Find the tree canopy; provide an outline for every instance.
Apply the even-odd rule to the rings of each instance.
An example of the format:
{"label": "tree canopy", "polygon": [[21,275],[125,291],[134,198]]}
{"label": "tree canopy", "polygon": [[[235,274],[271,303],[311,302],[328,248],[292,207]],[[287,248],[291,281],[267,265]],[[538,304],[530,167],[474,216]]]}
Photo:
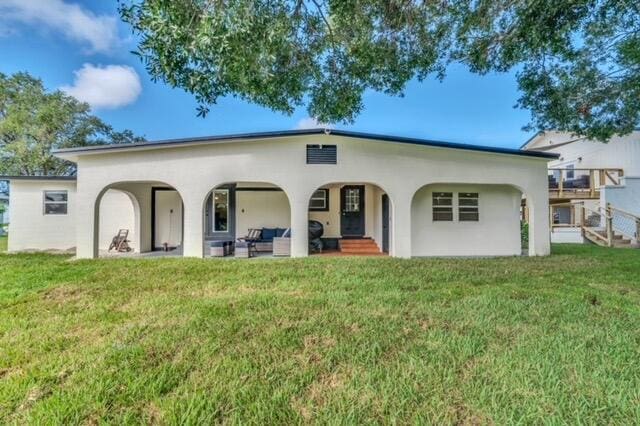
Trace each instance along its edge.
{"label": "tree canopy", "polygon": [[133,142],[142,140],[128,130],[117,132],[97,117],[91,114],[89,105],[59,91],[47,92],[43,85],[42,81],[26,73],[17,73],[10,76],[0,73],[0,175],[66,175],[75,172],[74,164],[54,157],[50,150],[55,149],[86,146],[100,144]]}
{"label": "tree canopy", "polygon": [[516,71],[521,95],[517,105],[532,112],[531,128],[543,129],[554,128],[604,140],[617,133],[630,133],[638,123],[640,114],[640,3],[636,0],[197,0],[120,0],[120,15],[140,37],[136,54],[140,56],[151,76],[196,95],[201,116],[222,96],[235,96],[270,109],[290,114],[298,107],[306,105],[310,115],[322,122],[351,122],[363,109],[363,94],[367,89],[400,96],[411,78],[423,79],[432,75],[443,78],[450,63],[463,63],[476,73]]}

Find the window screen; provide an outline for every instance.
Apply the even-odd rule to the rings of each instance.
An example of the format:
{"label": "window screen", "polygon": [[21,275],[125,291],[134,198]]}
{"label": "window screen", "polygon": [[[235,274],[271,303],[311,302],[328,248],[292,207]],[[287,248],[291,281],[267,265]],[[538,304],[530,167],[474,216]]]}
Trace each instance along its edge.
{"label": "window screen", "polygon": [[307,164],[337,164],[337,149],[336,145],[307,145],[307,159],[306,157]]}
{"label": "window screen", "polygon": [[45,215],[66,215],[68,211],[68,195],[67,191],[44,191],[44,206],[43,210]]}
{"label": "window screen", "polygon": [[458,195],[459,221],[479,221],[479,197],[478,193],[459,193]]}
{"label": "window screen", "polygon": [[433,221],[453,221],[453,194],[449,192],[433,192]]}

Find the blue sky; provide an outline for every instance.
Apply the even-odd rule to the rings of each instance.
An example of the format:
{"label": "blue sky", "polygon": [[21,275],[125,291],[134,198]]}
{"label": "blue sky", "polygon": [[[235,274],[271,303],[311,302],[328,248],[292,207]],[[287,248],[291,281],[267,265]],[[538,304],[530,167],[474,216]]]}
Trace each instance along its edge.
{"label": "blue sky", "polygon": [[[204,119],[196,116],[196,103],[192,96],[179,89],[152,82],[136,56],[129,53],[136,45],[128,27],[118,20],[115,1],[41,0],[0,0],[0,72],[8,74],[24,70],[42,79],[49,89],[63,88],[75,96],[92,104],[94,113],[119,130],[127,128],[151,140],[196,136],[293,129],[309,121],[305,109],[300,109],[290,117],[232,98],[222,99]],[[520,130],[529,120],[529,112],[513,108],[519,95],[513,74],[473,75],[461,67],[452,67],[443,83],[433,79],[422,82],[412,81],[407,86],[404,97],[394,97],[372,92],[365,95],[365,109],[353,125],[337,125],[333,127],[358,131],[425,138],[485,145],[517,148],[532,134]]]}

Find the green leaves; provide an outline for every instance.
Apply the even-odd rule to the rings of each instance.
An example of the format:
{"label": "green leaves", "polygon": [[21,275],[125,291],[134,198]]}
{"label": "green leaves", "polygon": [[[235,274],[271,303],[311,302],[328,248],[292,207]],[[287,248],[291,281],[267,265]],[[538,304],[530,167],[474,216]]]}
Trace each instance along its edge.
{"label": "green leaves", "polygon": [[473,72],[483,73],[516,69],[522,95],[517,104],[532,111],[531,128],[557,128],[604,140],[616,133],[629,133],[640,122],[638,92],[640,73],[640,6],[634,1],[598,0],[460,0],[438,1],[362,0],[354,1],[317,0],[187,0],[132,0],[120,2],[120,15],[140,37],[137,53],[152,77],[192,93],[199,103],[198,115],[204,116],[220,96],[233,96],[289,115],[299,106],[306,105],[310,115],[322,122],[352,122],[363,108],[362,95],[367,89],[401,96],[406,84],[413,77],[421,79],[433,74],[441,78],[451,62],[465,63]]}
{"label": "green leaves", "polygon": [[19,73],[9,76],[0,73],[0,174],[9,175],[65,175],[74,172],[75,165],[57,158],[51,154],[51,150],[56,149],[110,143],[124,143],[142,140],[130,131],[117,132],[98,118],[90,114],[89,106],[59,91],[47,92],[40,80],[25,73]]}

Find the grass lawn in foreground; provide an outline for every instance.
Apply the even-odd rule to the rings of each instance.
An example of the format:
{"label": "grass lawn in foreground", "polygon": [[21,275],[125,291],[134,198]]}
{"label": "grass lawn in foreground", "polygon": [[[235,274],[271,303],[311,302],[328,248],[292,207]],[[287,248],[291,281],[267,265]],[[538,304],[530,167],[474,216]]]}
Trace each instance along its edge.
{"label": "grass lawn in foreground", "polygon": [[64,255],[0,255],[0,419],[7,423],[210,423],[217,422],[266,424],[325,423],[545,423],[638,424],[640,420],[640,251],[566,245],[553,247],[554,255],[546,258],[448,259],[328,258],[270,260],[120,259],[68,262]]}
{"label": "grass lawn in foreground", "polygon": [[1,252],[5,252],[7,251],[7,247],[8,239],[6,236],[0,236],[0,254]]}

